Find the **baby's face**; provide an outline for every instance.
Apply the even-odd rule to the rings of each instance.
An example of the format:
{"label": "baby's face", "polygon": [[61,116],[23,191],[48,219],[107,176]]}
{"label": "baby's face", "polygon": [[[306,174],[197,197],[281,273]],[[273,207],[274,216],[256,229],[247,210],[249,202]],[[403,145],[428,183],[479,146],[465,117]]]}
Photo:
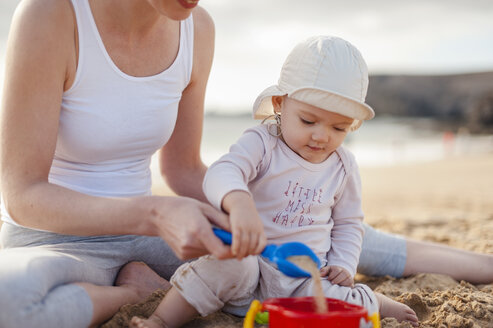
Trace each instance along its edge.
{"label": "baby's face", "polygon": [[307,104],[284,96],[280,107],[281,115],[281,127],[282,137],[284,141],[293,151],[306,160],[312,163],[320,163],[326,160],[335,149],[341,145],[352,124],[354,119]]}

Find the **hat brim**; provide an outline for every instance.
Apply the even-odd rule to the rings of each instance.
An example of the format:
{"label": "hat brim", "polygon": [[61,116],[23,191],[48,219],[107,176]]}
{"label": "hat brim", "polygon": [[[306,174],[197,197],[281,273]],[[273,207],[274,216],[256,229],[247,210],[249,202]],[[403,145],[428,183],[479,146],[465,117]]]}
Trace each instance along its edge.
{"label": "hat brim", "polygon": [[282,96],[286,95],[297,100],[319,108],[355,119],[355,121],[351,127],[351,130],[355,130],[361,125],[362,121],[372,119],[375,114],[373,110],[369,105],[333,92],[317,89],[312,87],[306,88],[299,88],[289,93],[280,89],[278,85],[274,85],[264,90],[257,98],[253,107],[253,117],[256,119],[262,119],[274,115],[274,110],[272,104],[272,96]]}

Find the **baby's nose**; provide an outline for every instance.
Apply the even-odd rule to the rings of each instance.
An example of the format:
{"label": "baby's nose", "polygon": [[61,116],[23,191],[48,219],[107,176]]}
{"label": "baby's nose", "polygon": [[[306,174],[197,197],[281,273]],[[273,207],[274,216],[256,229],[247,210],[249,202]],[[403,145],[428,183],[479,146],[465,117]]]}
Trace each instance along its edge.
{"label": "baby's nose", "polygon": [[327,128],[325,127],[320,127],[316,129],[312,135],[312,139],[315,141],[320,142],[328,142],[330,137],[330,134]]}

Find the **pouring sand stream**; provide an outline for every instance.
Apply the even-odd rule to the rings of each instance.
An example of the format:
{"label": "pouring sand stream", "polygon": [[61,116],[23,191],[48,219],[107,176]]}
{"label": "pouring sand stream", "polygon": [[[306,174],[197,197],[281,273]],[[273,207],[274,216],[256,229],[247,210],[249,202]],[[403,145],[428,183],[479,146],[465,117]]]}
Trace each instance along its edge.
{"label": "pouring sand stream", "polygon": [[313,291],[315,307],[315,311],[318,313],[327,313],[328,311],[327,303],[323,292],[320,274],[316,264],[309,256],[304,255],[302,256],[291,256],[286,259],[293,263],[311,274],[313,281]]}

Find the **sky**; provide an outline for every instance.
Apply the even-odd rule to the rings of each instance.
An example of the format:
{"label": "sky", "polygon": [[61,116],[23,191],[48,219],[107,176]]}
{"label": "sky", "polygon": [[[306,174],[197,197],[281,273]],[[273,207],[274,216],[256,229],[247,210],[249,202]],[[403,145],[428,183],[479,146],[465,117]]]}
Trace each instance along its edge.
{"label": "sky", "polygon": [[[343,1],[321,0],[250,0],[244,1],[222,0],[201,0],[200,4],[209,11],[215,22],[216,30],[216,51],[206,97],[206,112],[225,112],[248,111],[256,97],[264,88],[276,83],[282,63],[295,44],[312,35],[334,35],[344,38],[354,44],[361,52],[367,63],[370,74],[450,74],[485,71],[493,71],[493,0],[420,0],[406,1],[384,0],[347,0]],[[5,48],[5,41],[11,16],[18,0],[0,0],[0,58],[2,66],[0,72],[2,76]]]}

